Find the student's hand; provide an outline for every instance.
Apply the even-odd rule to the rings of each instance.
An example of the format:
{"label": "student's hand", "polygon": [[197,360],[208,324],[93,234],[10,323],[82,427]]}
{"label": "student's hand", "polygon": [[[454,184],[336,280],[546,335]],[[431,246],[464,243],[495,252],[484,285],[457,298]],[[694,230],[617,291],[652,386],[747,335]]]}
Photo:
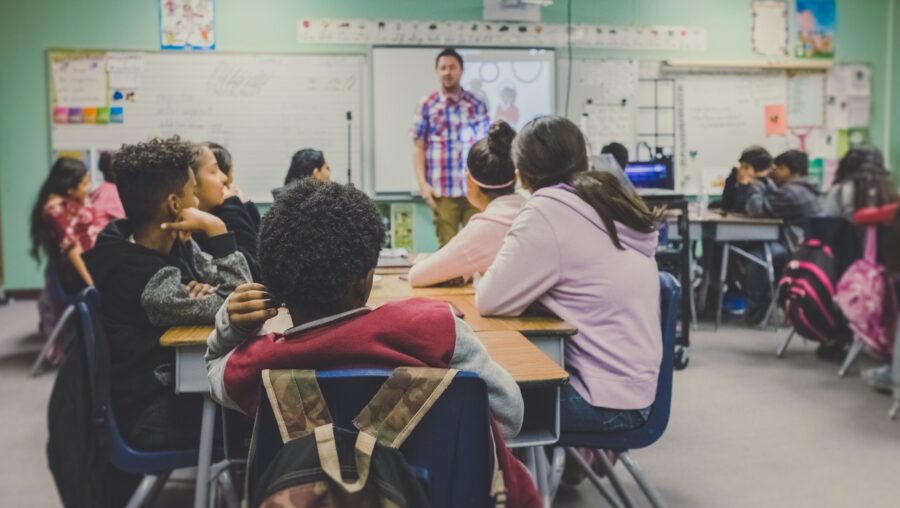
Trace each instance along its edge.
{"label": "student's hand", "polygon": [[212,286],[208,284],[203,283],[193,280],[186,285],[190,298],[201,298],[210,294],[214,294],[217,289],[217,286]]}
{"label": "student's hand", "polygon": [[277,315],[278,309],[263,285],[256,283],[249,283],[238,286],[228,299],[227,310],[229,320],[232,326],[245,330],[258,330],[268,320]]}
{"label": "student's hand", "polygon": [[743,185],[747,185],[753,182],[755,177],[754,171],[751,167],[747,169],[740,167],[737,170],[737,179],[739,184]]}
{"label": "student's hand", "polygon": [[161,228],[177,234],[184,232],[191,233],[196,233],[201,232],[210,237],[218,236],[227,232],[227,228],[222,220],[213,215],[195,208],[184,208],[179,214],[175,221],[161,224]]}
{"label": "student's hand", "polygon": [[434,192],[432,187],[426,182],[420,182],[419,185],[420,193],[422,198],[425,202],[432,210],[436,209],[436,203],[434,197]]}
{"label": "student's hand", "polygon": [[236,186],[232,184],[232,185],[225,187],[225,198],[227,199],[231,197],[238,197],[242,203],[246,203],[248,201],[245,197],[240,189]]}

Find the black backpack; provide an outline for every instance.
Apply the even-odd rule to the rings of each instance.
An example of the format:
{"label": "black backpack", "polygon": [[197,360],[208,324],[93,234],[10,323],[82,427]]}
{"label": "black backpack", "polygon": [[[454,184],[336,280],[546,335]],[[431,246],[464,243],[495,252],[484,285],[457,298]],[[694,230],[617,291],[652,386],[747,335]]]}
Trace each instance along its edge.
{"label": "black backpack", "polygon": [[835,261],[831,248],[818,239],[813,238],[805,241],[798,249],[792,260],[788,263],[778,284],[779,305],[783,310],[788,322],[798,334],[805,338],[818,342],[827,342],[833,339],[849,338],[851,333],[843,316],[835,304],[834,299],[836,283]]}

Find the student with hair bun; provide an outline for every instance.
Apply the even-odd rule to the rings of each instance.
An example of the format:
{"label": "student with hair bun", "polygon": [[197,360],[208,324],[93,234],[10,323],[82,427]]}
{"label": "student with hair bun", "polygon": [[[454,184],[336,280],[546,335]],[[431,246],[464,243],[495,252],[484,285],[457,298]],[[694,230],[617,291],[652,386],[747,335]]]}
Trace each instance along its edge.
{"label": "student with hair bun", "polygon": [[660,289],[655,254],[658,238],[657,217],[636,193],[624,187],[613,173],[590,171],[585,139],[577,126],[562,116],[543,116],[526,123],[514,140],[511,153],[523,186],[533,193],[513,222],[497,256],[476,289],[477,306],[482,315],[517,316],[537,302],[579,330],[566,342],[565,363],[571,381],[561,389],[560,423],[564,432],[608,432],[635,428],[645,423],[655,396],[662,353],[659,302]]}
{"label": "student with hair bun", "polygon": [[488,137],[477,141],[470,150],[467,157],[468,172],[466,197],[469,203],[481,212],[473,216],[462,230],[435,254],[414,265],[409,274],[410,285],[417,287],[428,286],[460,278],[467,279],[476,273],[484,273],[493,261],[513,221],[526,199],[515,192],[516,173],[509,153],[516,132],[503,120],[490,125]]}

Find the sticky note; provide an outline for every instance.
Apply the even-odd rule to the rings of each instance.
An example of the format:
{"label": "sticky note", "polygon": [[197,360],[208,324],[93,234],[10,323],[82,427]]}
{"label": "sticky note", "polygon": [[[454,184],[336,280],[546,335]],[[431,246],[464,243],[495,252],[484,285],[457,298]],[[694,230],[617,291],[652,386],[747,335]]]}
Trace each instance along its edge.
{"label": "sticky note", "polygon": [[69,113],[69,108],[63,107],[55,107],[54,110],[54,122],[62,124],[68,123]]}
{"label": "sticky note", "polygon": [[82,123],[83,118],[82,113],[82,108],[69,108],[68,123],[77,124]]}
{"label": "sticky note", "polygon": [[786,106],[783,104],[765,105],[765,132],[766,136],[781,136],[787,134],[787,121]]}
{"label": "sticky note", "polygon": [[124,108],[120,107],[111,107],[109,115],[110,117],[110,123],[124,123]]}
{"label": "sticky note", "polygon": [[106,124],[110,123],[110,107],[103,107],[101,108],[97,108],[96,113],[96,124]]}
{"label": "sticky note", "polygon": [[95,124],[97,116],[97,108],[84,108],[82,111],[82,123],[89,124]]}

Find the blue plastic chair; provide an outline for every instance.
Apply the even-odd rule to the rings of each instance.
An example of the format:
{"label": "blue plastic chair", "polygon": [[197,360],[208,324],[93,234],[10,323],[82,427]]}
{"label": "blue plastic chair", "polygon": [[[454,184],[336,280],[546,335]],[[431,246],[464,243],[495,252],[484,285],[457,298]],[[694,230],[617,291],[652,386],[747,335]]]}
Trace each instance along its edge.
{"label": "blue plastic chair", "polygon": [[[474,373],[461,371],[400,448],[415,475],[422,479],[434,508],[473,508],[493,506],[490,494],[493,458],[489,431],[489,410],[485,383]],[[371,399],[390,374],[390,370],[376,369],[317,371],[317,379],[336,428],[355,430],[352,420]],[[248,471],[251,488],[282,446],[281,438],[267,399],[263,395],[257,421],[255,471]]]}
{"label": "blue plastic chair", "polygon": [[176,469],[196,466],[198,459],[198,449],[162,451],[144,451],[136,450],[127,443],[119,430],[103,383],[99,381],[101,376],[108,375],[109,365],[105,333],[99,314],[100,298],[99,292],[94,288],[86,288],[76,298],[75,305],[81,325],[81,335],[84,342],[86,361],[89,370],[92,398],[107,402],[95,410],[95,423],[108,431],[110,463],[116,468],[125,472],[145,475],[126,506],[135,507],[152,504],[153,500],[162,489],[172,471]]}
{"label": "blue plastic chair", "polygon": [[[599,478],[573,448],[578,447],[615,451],[653,507],[660,508],[667,505],[643,474],[630,456],[629,451],[650,446],[660,438],[667,428],[671,407],[676,327],[681,298],[681,287],[676,278],[667,272],[660,272],[660,317],[662,329],[663,352],[655,397],[648,420],[645,424],[635,429],[619,432],[597,433],[562,433],[558,445],[568,448],[567,455],[581,465],[592,482],[611,503],[615,505]],[[631,502],[614,473],[611,465],[603,454],[598,454],[607,475],[616,491],[626,507],[631,507]]]}
{"label": "blue plastic chair", "polygon": [[45,366],[52,349],[58,347],[67,348],[68,344],[57,344],[58,342],[72,336],[64,332],[70,329],[68,325],[75,314],[75,302],[78,295],[67,293],[63,287],[56,264],[51,258],[45,269],[46,289],[54,302],[59,302],[63,309],[52,329],[47,336],[44,345],[35,360],[29,372],[29,377],[36,377],[45,372]]}

